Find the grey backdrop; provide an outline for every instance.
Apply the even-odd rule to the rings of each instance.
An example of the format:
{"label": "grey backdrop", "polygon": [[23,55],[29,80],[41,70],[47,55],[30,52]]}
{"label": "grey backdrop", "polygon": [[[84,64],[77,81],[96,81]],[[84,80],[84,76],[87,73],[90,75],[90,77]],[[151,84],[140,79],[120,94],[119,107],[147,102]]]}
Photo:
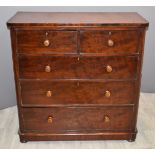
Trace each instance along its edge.
{"label": "grey backdrop", "polygon": [[155,50],[155,7],[101,7],[76,7],[72,6],[74,7],[0,7],[0,61],[0,109],[15,105],[16,105],[15,88],[14,83],[13,72],[11,54],[10,38],[9,34],[9,30],[7,30],[6,23],[8,19],[12,16],[18,11],[34,11],[53,12],[137,12],[139,13],[148,20],[150,24],[149,29],[147,32],[146,39],[144,61],[143,67],[143,71],[142,84],[141,91],[150,93],[155,91]]}

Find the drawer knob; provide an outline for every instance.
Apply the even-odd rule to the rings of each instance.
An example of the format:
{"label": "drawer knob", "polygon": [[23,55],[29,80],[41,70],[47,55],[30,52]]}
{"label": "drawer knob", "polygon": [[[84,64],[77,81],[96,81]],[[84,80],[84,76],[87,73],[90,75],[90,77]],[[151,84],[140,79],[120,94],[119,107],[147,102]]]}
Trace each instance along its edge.
{"label": "drawer knob", "polygon": [[46,67],[45,65],[45,72],[51,72],[51,68],[48,64]]}
{"label": "drawer knob", "polygon": [[114,46],[114,41],[110,39],[108,41],[108,46],[110,47]]}
{"label": "drawer knob", "polygon": [[106,70],[108,73],[112,72],[112,66],[108,65],[106,66]]}
{"label": "drawer knob", "polygon": [[105,123],[110,122],[110,118],[108,116],[104,116],[104,122],[107,122]]}
{"label": "drawer knob", "polygon": [[44,46],[48,47],[50,43],[50,41],[49,40],[45,40],[44,42]]}
{"label": "drawer knob", "polygon": [[46,92],[46,96],[49,97],[53,96],[52,95],[52,90],[51,92],[50,90]]}
{"label": "drawer knob", "polygon": [[49,116],[47,121],[49,122],[47,123],[52,123],[53,121],[53,120],[52,116]]}
{"label": "drawer knob", "polygon": [[110,91],[107,90],[105,93],[105,97],[109,98],[111,95]]}

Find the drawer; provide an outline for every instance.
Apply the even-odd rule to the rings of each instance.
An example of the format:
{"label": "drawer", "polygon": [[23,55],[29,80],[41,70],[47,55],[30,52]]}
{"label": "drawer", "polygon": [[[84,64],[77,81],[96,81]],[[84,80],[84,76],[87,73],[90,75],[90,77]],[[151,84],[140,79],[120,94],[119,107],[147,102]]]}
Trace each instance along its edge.
{"label": "drawer", "polygon": [[136,78],[137,70],[137,63],[138,57],[130,56],[125,57],[121,56],[105,57],[82,56],[79,58],[75,56],[74,57],[60,56],[20,56],[19,59],[19,70],[20,78],[29,78],[34,79],[38,78],[43,79],[78,79],[76,78],[85,79],[131,79]]}
{"label": "drawer", "polygon": [[80,36],[80,52],[83,53],[105,53],[106,55],[117,54],[131,54],[138,53],[139,32],[140,31],[81,31]]}
{"label": "drawer", "polygon": [[117,105],[130,104],[134,104],[134,98],[135,82],[133,81],[130,82],[126,81],[117,82],[111,81],[102,82],[74,81],[50,81],[38,80],[40,81],[34,80],[29,80],[27,81],[23,80],[19,83],[21,83],[21,87],[22,105],[25,106],[31,106],[29,107],[38,106],[61,106],[76,105],[80,104],[85,106],[86,105],[95,105],[93,104],[100,105],[105,104],[110,105],[112,104]]}
{"label": "drawer", "polygon": [[52,31],[34,30],[20,30],[22,31],[17,31],[17,36],[18,52],[21,53],[40,53],[44,52],[49,53],[49,52],[56,53],[76,53],[77,49],[77,35],[76,31]]}
{"label": "drawer", "polygon": [[42,132],[40,131],[52,132],[57,131],[55,132],[63,131],[68,130],[66,131],[72,130],[70,131],[87,130],[130,130],[131,128],[133,117],[133,108],[131,107],[122,107],[116,108],[112,107],[108,107],[102,108],[104,107],[71,107],[67,108],[63,107],[65,108],[26,108],[22,109],[22,115],[24,127],[25,130],[29,130],[34,131],[36,130]]}

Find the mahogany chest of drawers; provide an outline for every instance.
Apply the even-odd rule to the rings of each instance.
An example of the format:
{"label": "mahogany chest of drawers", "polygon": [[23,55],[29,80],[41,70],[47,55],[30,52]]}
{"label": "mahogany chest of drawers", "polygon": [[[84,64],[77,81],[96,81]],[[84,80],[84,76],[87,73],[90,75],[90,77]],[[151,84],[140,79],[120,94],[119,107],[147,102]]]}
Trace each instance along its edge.
{"label": "mahogany chest of drawers", "polygon": [[21,142],[47,140],[105,140],[107,139],[135,141],[137,131],[136,126],[138,110],[142,66],[144,46],[145,32],[148,26],[148,22],[142,17],[136,13],[43,13],[19,12],[8,21],[7,25],[11,33],[12,50],[18,109],[19,119],[19,133]]}

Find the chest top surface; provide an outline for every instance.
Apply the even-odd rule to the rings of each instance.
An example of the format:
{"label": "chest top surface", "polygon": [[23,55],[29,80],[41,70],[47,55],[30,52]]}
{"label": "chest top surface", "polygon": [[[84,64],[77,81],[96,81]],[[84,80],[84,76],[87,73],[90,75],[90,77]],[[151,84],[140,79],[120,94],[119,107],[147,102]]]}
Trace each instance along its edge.
{"label": "chest top surface", "polygon": [[88,12],[17,12],[7,23],[8,27],[17,26],[21,27],[26,26],[141,26],[143,27],[148,26],[148,21],[146,20],[136,12]]}

